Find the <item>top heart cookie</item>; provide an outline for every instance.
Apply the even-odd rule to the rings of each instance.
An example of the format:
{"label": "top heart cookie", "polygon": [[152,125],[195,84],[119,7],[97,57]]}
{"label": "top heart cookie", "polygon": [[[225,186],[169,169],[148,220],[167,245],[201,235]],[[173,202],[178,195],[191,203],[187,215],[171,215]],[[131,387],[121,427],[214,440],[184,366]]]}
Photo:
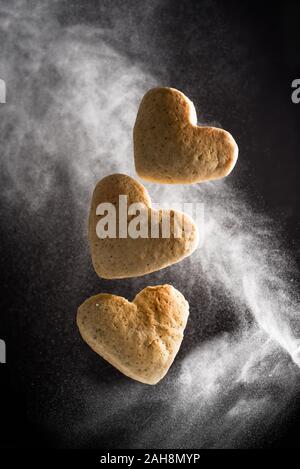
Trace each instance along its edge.
{"label": "top heart cookie", "polygon": [[[126,175],[114,174],[103,178],[96,186],[93,194],[89,219],[89,238],[93,265],[97,274],[101,277],[109,279],[141,276],[161,269],[178,262],[189,255],[196,249],[198,242],[198,234],[197,227],[191,218],[186,214],[172,210],[156,210],[151,207],[151,200],[145,188],[138,182]],[[139,214],[134,217],[135,212]]]}
{"label": "top heart cookie", "polygon": [[135,167],[138,175],[142,178],[149,181],[170,184],[188,184],[223,178],[229,174],[235,165],[238,155],[238,147],[231,134],[222,129],[204,126],[197,126],[197,117],[194,105],[184,94],[173,88],[158,87],[147,92],[141,102],[133,131]]}

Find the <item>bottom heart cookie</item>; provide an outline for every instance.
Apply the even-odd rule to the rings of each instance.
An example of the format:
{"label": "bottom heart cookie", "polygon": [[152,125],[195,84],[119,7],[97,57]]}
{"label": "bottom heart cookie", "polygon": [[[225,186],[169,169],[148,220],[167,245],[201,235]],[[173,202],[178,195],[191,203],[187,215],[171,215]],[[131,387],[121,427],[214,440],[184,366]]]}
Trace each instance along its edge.
{"label": "bottom heart cookie", "polygon": [[98,294],[88,299],[78,308],[77,323],[81,335],[84,340],[94,351],[128,377],[147,384],[156,384],[163,378],[169,369],[180,347],[189,313],[189,305],[182,294],[171,285],[161,285],[153,287],[147,287],[137,294],[133,301],[129,302],[125,298],[109,294]]}

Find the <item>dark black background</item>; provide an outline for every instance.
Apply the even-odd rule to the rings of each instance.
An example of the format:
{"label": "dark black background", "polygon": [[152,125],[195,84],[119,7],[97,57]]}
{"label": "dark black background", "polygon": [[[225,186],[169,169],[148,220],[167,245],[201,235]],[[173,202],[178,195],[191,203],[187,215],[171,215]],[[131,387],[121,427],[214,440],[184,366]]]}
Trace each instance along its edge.
{"label": "dark black background", "polygon": [[[156,9],[155,18],[136,1],[87,1],[62,1],[56,13],[62,25],[76,24],[80,21],[110,27],[120,20],[120,35],[114,35],[113,46],[159,76],[162,65],[166,68],[170,78],[168,85],[181,89],[195,102],[202,103],[204,109],[210,112],[203,117],[209,120],[216,119],[237,138],[244,163],[235,170],[236,184],[245,187],[253,203],[272,215],[278,221],[288,243],[298,260],[299,216],[298,206],[300,139],[299,133],[300,106],[291,102],[291,83],[294,78],[300,78],[300,2],[255,2],[165,1]],[[100,287],[91,269],[86,289],[74,291],[72,284],[64,284],[65,273],[73,270],[72,249],[67,247],[68,232],[51,242],[38,235],[38,228],[47,223],[49,232],[60,233],[61,222],[67,219],[72,226],[72,201],[68,195],[66,174],[57,168],[57,193],[44,213],[33,219],[21,205],[8,214],[6,205],[1,204],[1,220],[9,216],[10,223],[1,229],[1,313],[0,336],[7,341],[7,365],[0,365],[1,387],[1,446],[24,447],[59,447],[60,435],[48,434],[41,415],[36,418],[48,399],[51,407],[51,396],[59,391],[55,386],[55,375],[50,371],[73,366],[64,363],[66,354],[70,363],[76,359],[78,340],[73,341],[74,317],[65,311],[75,311],[81,301]],[[300,410],[261,441],[260,447],[298,447]],[[50,317],[44,321],[46,342],[40,343],[34,332],[34,322],[37,315],[49,312],[61,320],[61,329],[52,340],[53,325]],[[30,385],[32,375],[44,384],[42,395]],[[87,247],[83,246],[79,262],[89,263]],[[113,291],[115,285],[119,288],[118,282],[103,282],[103,288]],[[117,435],[103,439],[103,445],[111,445]],[[75,230],[73,244],[79,246],[81,241]],[[103,370],[115,378],[114,371],[108,367]],[[76,272],[77,285],[81,285],[80,273]],[[65,344],[58,355],[55,346]],[[131,291],[128,283],[123,292]],[[48,275],[55,270],[55,277]]]}

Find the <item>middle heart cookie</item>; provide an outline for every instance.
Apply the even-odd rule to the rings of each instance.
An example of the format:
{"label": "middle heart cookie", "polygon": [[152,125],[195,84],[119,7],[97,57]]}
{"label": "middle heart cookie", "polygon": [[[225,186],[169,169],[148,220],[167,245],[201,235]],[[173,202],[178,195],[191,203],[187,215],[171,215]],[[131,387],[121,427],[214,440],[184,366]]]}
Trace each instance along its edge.
{"label": "middle heart cookie", "polygon": [[198,234],[196,225],[188,215],[174,210],[156,210],[151,208],[151,199],[144,186],[129,176],[121,174],[113,174],[99,181],[95,187],[92,199],[89,220],[89,239],[93,265],[96,272],[100,277],[109,279],[141,276],[161,269],[178,262],[188,256],[196,249],[198,242]]}

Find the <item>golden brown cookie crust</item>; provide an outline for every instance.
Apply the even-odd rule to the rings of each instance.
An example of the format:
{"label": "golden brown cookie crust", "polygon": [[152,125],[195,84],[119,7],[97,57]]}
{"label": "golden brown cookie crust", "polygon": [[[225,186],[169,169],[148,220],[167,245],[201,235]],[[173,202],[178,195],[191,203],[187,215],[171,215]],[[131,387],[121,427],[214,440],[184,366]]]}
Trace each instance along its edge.
{"label": "golden brown cookie crust", "polygon": [[[196,249],[198,242],[198,233],[196,225],[188,215],[182,214],[186,230],[185,235],[179,239],[173,236],[169,238],[120,238],[110,239],[112,238],[99,239],[96,232],[96,225],[100,218],[96,213],[97,206],[103,202],[110,202],[116,206],[118,211],[118,195],[123,194],[128,194],[128,205],[134,202],[142,202],[151,210],[151,200],[148,193],[142,184],[127,175],[119,174],[113,174],[99,181],[95,188],[92,199],[89,220],[89,241],[93,265],[96,272],[100,277],[109,279],[141,276],[164,268],[180,261],[191,254]],[[149,215],[149,224],[152,222]],[[164,213],[160,210],[160,216]],[[151,229],[149,225],[149,233]]]}
{"label": "golden brown cookie crust", "polygon": [[205,126],[198,126],[195,108],[192,102],[182,93],[176,89],[164,87],[158,87],[147,91],[142,100],[138,112],[133,132],[135,166],[138,175],[146,181],[170,184],[188,184],[223,178],[229,174],[235,166],[238,155],[238,147],[230,133],[222,129]]}
{"label": "golden brown cookie crust", "polygon": [[153,287],[148,287],[137,294],[132,303],[124,298],[108,294],[99,294],[88,299],[79,307],[77,315],[77,323],[81,335],[85,342],[98,354],[128,377],[147,384],[155,384],[163,378],[169,369],[180,347],[189,313],[189,307],[188,303],[180,292],[170,285],[161,285]]}

